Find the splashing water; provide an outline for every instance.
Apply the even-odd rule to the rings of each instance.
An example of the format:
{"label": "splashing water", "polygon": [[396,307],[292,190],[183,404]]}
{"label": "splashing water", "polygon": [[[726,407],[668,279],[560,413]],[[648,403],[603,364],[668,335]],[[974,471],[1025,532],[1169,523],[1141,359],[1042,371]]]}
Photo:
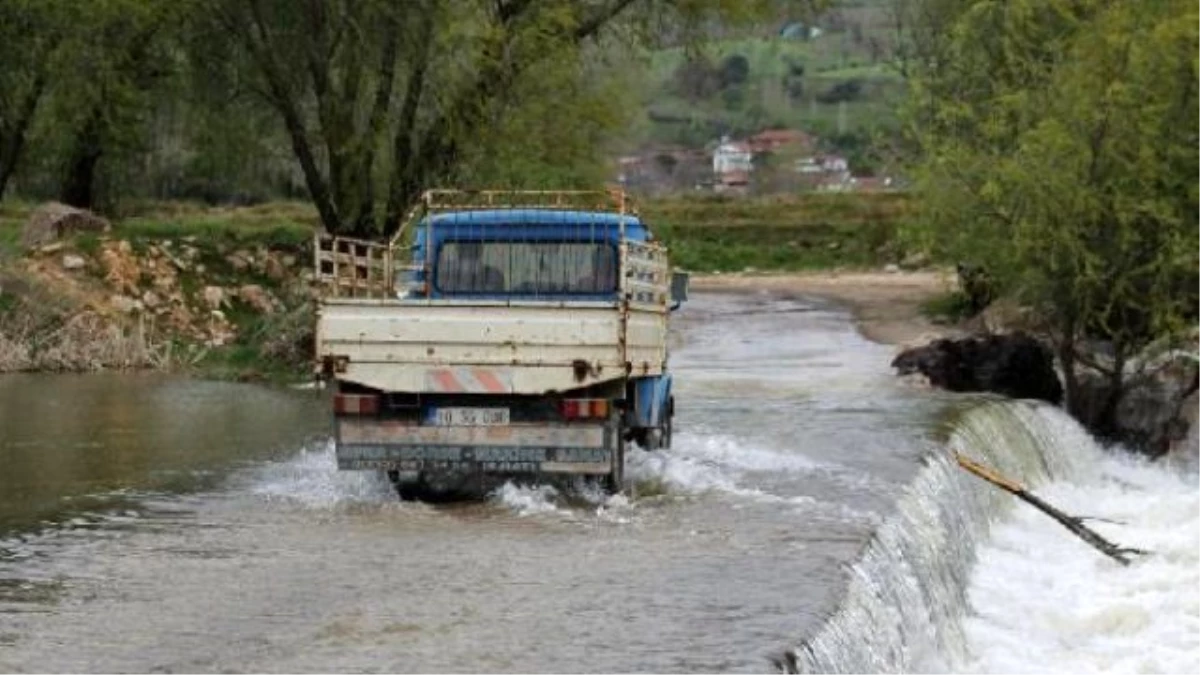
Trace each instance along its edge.
{"label": "splashing water", "polygon": [[338,471],[332,439],[302,447],[299,453],[288,461],[267,464],[256,471],[251,480],[250,492],[269,500],[283,500],[295,502],[310,508],[326,508],[366,502],[392,502],[396,500],[395,490],[385,476],[378,472],[352,471]]}
{"label": "splashing water", "polygon": [[1120,544],[1155,550],[1153,555],[1125,568],[1091,548],[1043,514],[959,469],[946,451],[931,456],[851,570],[847,593],[838,609],[799,651],[800,667],[807,672],[1196,672],[1200,664],[1200,577],[1197,552],[1200,505],[1196,477],[1103,451],[1074,421],[1057,409],[1023,402],[988,403],[966,413],[949,440],[947,449],[961,452],[1036,490],[1040,496],[1070,513],[1113,520],[1092,527]]}
{"label": "splashing water", "polygon": [[559,496],[559,491],[552,486],[542,484],[526,486],[507,482],[490,494],[493,500],[522,516],[536,514],[554,513],[560,510],[555,501]]}
{"label": "splashing water", "polygon": [[1021,506],[993,529],[991,538],[981,546],[968,588],[968,615],[964,622],[968,651],[966,658],[950,664],[958,672],[1014,672],[1078,673],[1101,672],[1190,673],[1200,671],[1200,497],[1195,478],[1128,457],[1101,454],[1091,447],[1085,449],[1097,470],[1087,479],[1052,482],[1038,489],[1039,495],[1069,513],[1104,518],[1086,524],[1112,541],[1152,551],[1125,568],[1104,557],[1034,509]]}

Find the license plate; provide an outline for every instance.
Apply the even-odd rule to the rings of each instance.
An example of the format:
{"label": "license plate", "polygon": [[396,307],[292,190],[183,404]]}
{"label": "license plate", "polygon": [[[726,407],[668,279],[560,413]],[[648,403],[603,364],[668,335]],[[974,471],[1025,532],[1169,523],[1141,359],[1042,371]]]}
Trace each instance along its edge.
{"label": "license plate", "polygon": [[433,418],[434,424],[441,426],[502,426],[510,424],[509,408],[446,407],[434,410]]}

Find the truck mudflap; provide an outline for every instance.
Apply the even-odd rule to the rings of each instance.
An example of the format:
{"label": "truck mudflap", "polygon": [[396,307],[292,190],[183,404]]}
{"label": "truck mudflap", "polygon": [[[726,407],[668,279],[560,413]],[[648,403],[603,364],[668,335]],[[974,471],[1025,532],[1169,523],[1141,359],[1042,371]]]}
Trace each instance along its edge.
{"label": "truck mudflap", "polygon": [[615,423],[595,424],[575,424],[555,423],[494,426],[432,426],[394,420],[339,418],[336,425],[336,452],[338,468],[344,470],[431,471],[461,471],[466,473],[607,475],[613,471],[619,442]]}

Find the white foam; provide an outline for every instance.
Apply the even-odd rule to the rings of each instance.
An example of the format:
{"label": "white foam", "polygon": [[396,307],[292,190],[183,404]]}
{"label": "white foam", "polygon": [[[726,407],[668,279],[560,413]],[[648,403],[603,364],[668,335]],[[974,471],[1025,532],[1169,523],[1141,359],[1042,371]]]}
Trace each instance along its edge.
{"label": "white foam", "polygon": [[1083,447],[1100,471],[1038,487],[1036,494],[1067,513],[1105,518],[1122,524],[1089,520],[1088,525],[1115,543],[1154,551],[1125,568],[1087,545],[1044,514],[1023,504],[1012,510],[980,547],[968,587],[969,616],[964,623],[969,659],[955,666],[962,671],[993,672],[1102,673],[1108,672],[1191,673],[1200,671],[1200,494],[1195,476]]}
{"label": "white foam", "polygon": [[[777,503],[795,508],[810,507],[817,501],[807,496],[776,496],[751,485],[747,474],[758,472],[804,473],[818,468],[817,464],[804,456],[750,445],[732,437],[691,434],[680,434],[671,449],[646,452],[631,444],[627,450],[626,478],[630,483],[655,482],[664,485],[669,492],[686,494],[719,493],[754,502]],[[249,491],[268,500],[290,501],[308,508],[334,508],[366,503],[389,504],[396,502],[395,490],[380,472],[338,471],[332,442],[327,440],[304,447],[290,459],[266,465],[251,473]],[[607,494],[597,482],[580,482],[564,494],[551,485],[506,483],[490,493],[489,499],[521,516],[556,513],[569,519],[579,516],[579,499],[592,508],[599,519],[619,523],[629,522],[637,506],[627,496]]]}
{"label": "white foam", "polygon": [[759,489],[742,485],[746,474],[752,472],[805,472],[813,470],[818,465],[806,457],[748,445],[731,437],[687,434],[676,435],[672,448],[646,451],[631,445],[627,451],[626,477],[634,481],[659,481],[673,491],[688,493],[718,492],[736,496],[785,502],[788,498],[776,497]]}
{"label": "white foam", "polygon": [[249,491],[269,500],[284,500],[296,502],[311,508],[326,508],[363,502],[388,503],[397,501],[394,488],[382,473],[367,471],[338,471],[332,440],[304,447],[293,457],[286,461],[273,463],[260,468],[253,478]]}
{"label": "white foam", "polygon": [[491,498],[498,503],[510,509],[519,515],[524,516],[560,512],[559,506],[554,502],[559,495],[559,491],[550,485],[518,485],[508,481],[491,493]]}

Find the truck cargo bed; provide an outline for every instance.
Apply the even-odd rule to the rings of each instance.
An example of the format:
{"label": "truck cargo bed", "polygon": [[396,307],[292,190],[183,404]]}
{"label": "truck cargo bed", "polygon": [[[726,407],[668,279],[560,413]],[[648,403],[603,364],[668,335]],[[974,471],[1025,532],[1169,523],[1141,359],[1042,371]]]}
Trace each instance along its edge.
{"label": "truck cargo bed", "polygon": [[628,305],[614,301],[574,301],[404,300],[361,298],[326,298],[318,312],[317,357],[342,380],[387,392],[513,394],[538,394],[579,388],[628,376],[661,374],[665,359],[666,308]]}

